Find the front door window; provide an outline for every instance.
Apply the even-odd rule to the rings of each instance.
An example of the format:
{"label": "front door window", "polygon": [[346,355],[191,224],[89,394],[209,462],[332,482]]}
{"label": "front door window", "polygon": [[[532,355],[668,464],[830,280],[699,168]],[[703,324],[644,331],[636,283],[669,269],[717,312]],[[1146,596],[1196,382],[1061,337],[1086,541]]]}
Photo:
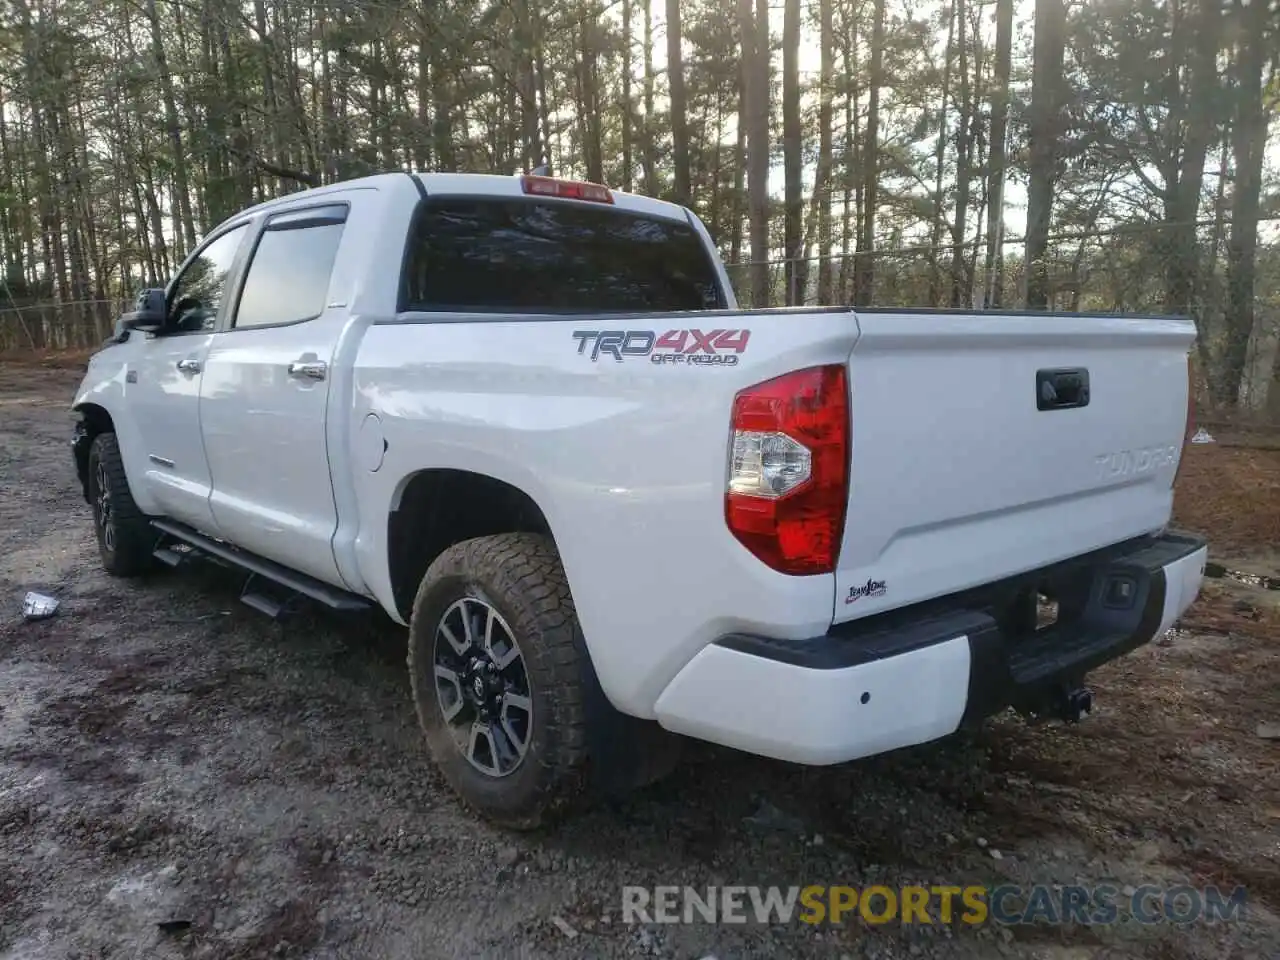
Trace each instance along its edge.
{"label": "front door window", "polygon": [[183,333],[212,331],[226,290],[229,275],[246,226],[242,224],[211,240],[186,267],[175,282],[169,300],[168,328],[173,332]]}

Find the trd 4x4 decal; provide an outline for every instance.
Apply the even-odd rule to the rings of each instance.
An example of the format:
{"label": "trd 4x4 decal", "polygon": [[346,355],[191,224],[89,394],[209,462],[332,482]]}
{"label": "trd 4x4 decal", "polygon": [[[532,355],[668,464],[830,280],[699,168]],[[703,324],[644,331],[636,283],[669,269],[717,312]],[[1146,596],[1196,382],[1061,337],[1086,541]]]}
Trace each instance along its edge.
{"label": "trd 4x4 decal", "polygon": [[618,363],[629,357],[646,357],[654,364],[736,365],[750,338],[750,330],[717,329],[704,332],[698,328],[660,332],[646,330],[576,331],[571,335],[578,343],[578,355],[588,355],[594,363],[603,355],[611,357]]}

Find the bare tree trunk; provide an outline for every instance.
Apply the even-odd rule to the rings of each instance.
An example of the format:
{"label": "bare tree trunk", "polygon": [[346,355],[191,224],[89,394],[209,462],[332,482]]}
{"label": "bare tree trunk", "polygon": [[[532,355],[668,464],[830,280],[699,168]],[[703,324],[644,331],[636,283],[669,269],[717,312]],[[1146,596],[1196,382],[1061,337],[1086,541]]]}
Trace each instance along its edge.
{"label": "bare tree trunk", "polygon": [[[737,70],[738,90],[738,108],[737,112],[734,156],[733,215],[730,246],[730,261],[737,267],[741,262],[744,220],[744,201],[747,161],[746,153],[748,120],[750,107],[747,98],[747,75],[749,64],[749,54],[744,39],[740,44],[742,50]],[[743,23],[739,18],[738,29],[740,36],[745,36]]]}
{"label": "bare tree trunk", "polygon": [[166,126],[172,152],[177,207],[184,250],[189,251],[195,247],[196,235],[190,201],[189,181],[187,167],[187,157],[182,139],[172,79],[165,53],[160,23],[155,0],[146,0],[146,10],[150,25],[152,46],[161,88]]}
{"label": "bare tree trunk", "polygon": [[1222,363],[1220,401],[1231,408],[1240,402],[1249,347],[1255,321],[1255,274],[1263,167],[1269,117],[1263,95],[1264,49],[1268,32],[1268,2],[1253,0],[1246,6],[1241,0],[1234,0],[1234,12],[1241,22],[1235,81],[1236,105],[1232,135],[1235,175],[1227,256],[1227,281],[1226,340]]}
{"label": "bare tree trunk", "polygon": [[945,168],[946,146],[949,132],[948,123],[948,109],[951,92],[951,71],[953,58],[956,15],[956,7],[954,3],[948,9],[948,22],[938,116],[938,130],[935,145],[934,168],[934,180],[929,257],[929,306],[937,306],[941,304],[942,286],[940,259],[944,226],[945,192]]}
{"label": "bare tree trunk", "polygon": [[996,44],[993,87],[991,97],[991,118],[987,189],[987,210],[984,306],[999,307],[1003,299],[1003,222],[1004,188],[1006,177],[1006,144],[1010,89],[1013,0],[996,0]]}
{"label": "bare tree trunk", "polygon": [[[1209,243],[1208,260],[1201,279],[1202,289],[1211,283],[1217,290],[1218,263],[1222,253],[1228,210],[1226,195],[1232,144],[1232,123],[1227,121],[1223,125],[1221,141],[1218,146],[1218,168],[1213,210],[1213,224]],[[1214,398],[1218,395],[1216,386],[1219,371],[1210,348],[1223,314],[1223,303],[1219,296],[1212,302],[1202,295],[1200,308],[1196,321],[1197,332],[1196,347],[1201,372],[1208,384],[1210,396]]]}
{"label": "bare tree trunk", "polygon": [[580,25],[581,55],[578,67],[580,108],[578,112],[582,136],[583,158],[587,179],[593,182],[604,182],[604,159],[603,154],[601,108],[598,91],[596,26],[594,16],[583,17]]}
{"label": "bare tree trunk", "polygon": [[1036,0],[1035,15],[1033,81],[1030,126],[1030,153],[1026,240],[1027,306],[1032,309],[1044,309],[1049,306],[1050,296],[1047,256],[1052,210],[1054,181],[1061,137],[1059,107],[1062,98],[1065,22],[1065,0]]}
{"label": "bare tree trunk", "polygon": [[536,14],[531,0],[518,0],[514,7],[516,12],[515,67],[521,125],[523,166],[527,172],[545,163],[545,151],[540,134],[540,121],[538,112],[537,81],[534,58],[535,41],[533,19]]}
{"label": "bare tree trunk", "polygon": [[160,286],[168,273],[167,266],[161,262],[153,244],[149,230],[150,219],[143,203],[140,189],[136,179],[131,186],[134,216],[144,256],[146,270],[143,284],[148,287]]}
{"label": "bare tree trunk", "polygon": [[[1187,30],[1190,37],[1190,89],[1187,95],[1185,133],[1177,176],[1167,208],[1171,246],[1167,259],[1166,294],[1166,310],[1194,316],[1199,286],[1199,254],[1197,242],[1197,223],[1201,200],[1204,166],[1218,121],[1216,103],[1219,84],[1217,61],[1221,31],[1221,0],[1196,0],[1196,14]],[[1260,1],[1257,6],[1264,8],[1268,5]]]}
{"label": "bare tree trunk", "polygon": [[951,292],[950,303],[952,307],[959,307],[965,304],[971,285],[966,281],[964,264],[965,236],[971,187],[972,133],[975,123],[966,32],[967,9],[964,0],[956,0],[956,17],[958,28],[960,98],[956,153],[956,195],[954,219],[952,230]]}
{"label": "bare tree trunk", "polygon": [[421,171],[430,170],[432,163],[432,88],[430,20],[430,7],[424,2],[419,11],[417,46],[417,73],[416,77],[417,129],[413,138],[414,150],[414,166]]}
{"label": "bare tree trunk", "polygon": [[[0,284],[4,284],[7,291],[8,284],[23,275],[22,248],[17,227],[17,215],[11,212],[10,204],[0,205],[0,243],[3,247],[4,258],[0,265],[4,272],[0,274]],[[0,87],[0,179],[6,185],[15,185],[13,160],[5,118],[5,99],[4,90]]]}
{"label": "bare tree trunk", "polygon": [[546,81],[547,76],[542,10],[541,6],[534,6],[533,12],[534,59],[537,112],[540,125],[540,140],[543,145],[544,161],[549,164],[552,162],[551,146],[552,137],[550,121],[551,108]]}
{"label": "bare tree trunk", "polygon": [[[22,225],[21,229],[23,246],[25,253],[24,261],[25,267],[22,277],[24,283],[29,285],[35,282],[35,266],[37,262],[36,247],[36,231],[30,205],[23,205],[18,212]],[[32,196],[32,180],[29,174],[27,160],[28,148],[24,141],[17,153],[17,158],[19,173],[17,183],[21,196]],[[26,111],[19,110],[17,122],[22,123]]]}
{"label": "bare tree trunk", "polygon": [[859,305],[868,305],[873,301],[875,285],[875,231],[879,166],[879,99],[884,80],[885,0],[874,0],[874,8],[871,43],[867,123],[862,154],[862,196],[863,211],[855,272],[854,302]]}
{"label": "bare tree trunk", "polygon": [[[820,87],[819,100],[819,149],[815,185],[815,203],[818,209],[818,302],[823,305],[833,303],[833,273],[831,259],[833,236],[832,212],[831,208],[833,192],[831,188],[833,165],[833,103],[834,59],[833,0],[819,0]],[[819,192],[818,183],[823,187]]]}
{"label": "bare tree trunk", "polygon": [[758,11],[753,15],[751,0],[738,0],[746,78],[746,101],[749,127],[748,154],[748,201],[750,220],[751,272],[751,298],[753,307],[767,306],[769,299],[769,228],[767,183],[770,151],[769,130],[768,71],[770,47],[768,39],[767,5],[765,0],[757,0]]}
{"label": "bare tree trunk", "polygon": [[458,171],[458,161],[454,143],[454,112],[452,100],[454,69],[452,62],[446,60],[439,51],[431,69],[432,135],[432,144],[437,169],[449,172]]}
{"label": "bare tree trunk", "polygon": [[725,125],[725,105],[723,92],[718,90],[715,99],[715,121],[712,127],[713,132],[711,151],[712,155],[709,186],[711,193],[709,201],[705,206],[706,212],[705,220],[713,241],[718,244],[723,236],[723,205],[722,201],[723,189],[722,183],[723,163],[723,141]]}
{"label": "bare tree trunk", "polygon": [[633,39],[631,29],[631,0],[622,0],[622,101],[621,130],[622,174],[621,183],[623,191],[630,192],[633,188],[632,130],[634,119],[632,89],[632,67]]}
{"label": "bare tree trunk", "polygon": [[666,21],[668,77],[673,145],[674,201],[687,207],[691,200],[689,141],[680,19],[680,0],[666,0]]}
{"label": "bare tree trunk", "polygon": [[644,137],[642,151],[642,170],[645,193],[652,197],[657,197],[658,191],[656,151],[655,82],[653,55],[652,0],[644,0],[644,66],[643,95],[645,111]]}
{"label": "bare tree trunk", "polygon": [[[271,142],[271,158],[273,162],[284,164],[288,162],[283,145],[283,132],[276,90],[271,40],[267,25],[265,0],[254,0],[254,10],[256,29],[258,36],[259,64],[262,74],[264,108],[269,119],[268,125]],[[281,181],[277,178],[272,178],[273,192],[278,192],[281,188]]]}
{"label": "bare tree trunk", "polygon": [[856,212],[858,201],[861,161],[859,150],[858,110],[860,94],[857,82],[859,67],[857,21],[846,8],[842,21],[842,61],[845,75],[850,79],[851,87],[845,99],[844,118],[844,187],[842,201],[841,248],[844,252],[841,259],[838,282],[841,302],[851,302],[853,294],[853,260],[850,255],[855,241]]}
{"label": "bare tree trunk", "polygon": [[806,278],[802,259],[803,226],[802,137],[800,107],[799,55],[800,35],[800,0],[785,0],[783,38],[783,137],[785,194],[784,227],[784,254],[785,302],[789,305],[802,303],[805,295]]}

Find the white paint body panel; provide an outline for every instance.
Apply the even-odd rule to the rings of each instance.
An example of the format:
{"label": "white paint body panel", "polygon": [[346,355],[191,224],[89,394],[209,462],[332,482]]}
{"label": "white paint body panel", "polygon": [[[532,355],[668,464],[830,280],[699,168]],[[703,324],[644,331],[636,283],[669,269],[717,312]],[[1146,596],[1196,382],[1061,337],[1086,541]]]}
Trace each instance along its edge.
{"label": "white paint body panel", "polygon": [[966,708],[970,663],[968,637],[962,636],[894,657],[842,669],[818,670],[777,662],[714,645],[703,649],[664,691],[655,708],[661,726],[672,731],[773,758],[814,765],[835,764],[933,740],[956,731]]}
{"label": "white paint body panel", "polygon": [[294,379],[287,373],[289,363],[303,356],[328,362],[333,343],[324,343],[318,334],[330,327],[322,316],[314,324],[235,331],[220,335],[206,366],[200,402],[206,450],[214,482],[209,504],[221,535],[237,545],[328,582],[342,583],[330,544],[338,520],[330,482],[325,431],[330,382]]}
{"label": "white paint body panel", "polygon": [[145,450],[145,483],[162,513],[192,525],[217,531],[208,504],[212,481],[207,455],[203,446],[200,416],[200,374],[178,370],[181,361],[205,362],[213,340],[213,334],[195,333],[145,341],[130,371],[137,374],[136,382],[126,383],[124,400],[132,409],[143,442],[135,459],[140,460]]}
{"label": "white paint body panel", "polygon": [[1172,627],[1181,615],[1188,609],[1198,596],[1202,585],[1208,552],[1207,546],[1165,567],[1166,591],[1161,620],[1155,635],[1159,636]]}
{"label": "white paint body panel", "polygon": [[[355,296],[368,269],[366,236],[377,231],[389,197],[372,190],[328,191],[325,203],[350,202],[323,313],[314,319],[285,325],[224,330],[215,336],[205,368],[200,403],[204,439],[214,483],[209,505],[223,537],[235,544],[334,585],[360,590],[361,580],[346,581],[335,558],[333,543],[339,519],[331,476],[328,434],[331,394],[342,404],[332,415],[344,426],[349,418],[349,376],[342,376],[334,356],[351,318],[346,305]],[[328,366],[323,381],[291,376],[288,368],[294,362],[321,362]]]}
{"label": "white paint body panel", "polygon": [[[852,432],[851,496],[837,574],[836,621],[860,617],[987,583],[1164,528],[1172,509],[1172,482],[1181,453],[1186,414],[1187,356],[1195,330],[1187,321],[1060,316],[977,316],[879,312],[859,314],[860,339],[851,364]],[[1081,367],[1089,369],[1091,398],[1084,408],[1040,412],[1035,404],[1037,370]],[[847,602],[851,591],[871,580],[885,584],[884,593]]]}
{"label": "white paint body panel", "polygon": [[212,481],[201,433],[199,411],[200,375],[179,371],[178,361],[191,360],[204,363],[214,335],[194,333],[161,338],[135,338],[129,350],[113,348],[93,356],[74,405],[94,404],[110,412],[115,423],[118,442],[136,503],[145,513],[173,517],[214,535],[218,531],[208,504]]}
{"label": "white paint body panel", "polygon": [[[968,638],[960,636],[909,652],[845,669],[819,670],[790,665],[717,646],[704,648],[681,672],[660,697],[655,710],[660,724],[670,730],[769,757],[814,765],[839,763],[933,740],[957,731],[966,709],[971,666]],[[1166,591],[1158,637],[1193,603],[1200,590],[1207,550],[1203,548],[1164,567]]]}
{"label": "white paint body panel", "polygon": [[[543,509],[559,548],[593,664],[609,701],[626,713],[741,748],[820,764],[943,735],[959,720],[969,655],[963,639],[813,680],[808,671],[708,646],[732,632],[791,639],[821,635],[835,622],[949,593],[1162,528],[1169,519],[1174,462],[1117,478],[1098,474],[1098,456],[1180,443],[1185,405],[1185,357],[1195,330],[1180,321],[770,310],[617,317],[396,314],[405,236],[420,194],[411,177],[391,174],[274,200],[239,216],[259,226],[267,215],[324,198],[351,202],[324,314],[298,325],[211,333],[203,373],[187,380],[158,370],[196,347],[195,339],[134,336],[97,354],[75,403],[100,405],[114,418],[131,487],[144,512],[172,516],[339,587],[374,598],[398,621],[388,561],[388,519],[413,474],[432,467],[474,471],[519,487]],[[724,515],[730,409],[737,390],[799,368],[835,362],[850,366],[853,435],[850,506],[837,573],[787,577],[764,566],[727,531]],[[579,354],[577,330],[750,329],[750,344],[734,366],[673,366]],[[1090,367],[1094,399],[1086,410],[1037,413],[1033,376],[1039,367]],[[517,178],[423,175],[429,194],[521,195]],[[287,376],[288,363],[306,355],[329,362],[327,380],[307,385]],[[685,221],[680,207],[618,193],[616,207]],[[177,480],[147,459],[161,449],[180,452],[184,471]],[[886,593],[844,604],[851,585],[885,580]],[[124,375],[151,355],[164,359],[136,389]],[[1182,571],[1174,607],[1198,590],[1198,576]]]}
{"label": "white paint body panel", "polygon": [[809,314],[747,314],[728,320],[627,321],[635,329],[751,325],[751,342],[737,367],[661,368],[642,357],[618,362],[578,354],[573,332],[601,327],[583,318],[537,322],[476,317],[472,321],[374,326],[367,331],[356,359],[351,444],[368,412],[379,415],[388,447],[380,470],[354,474],[361,519],[356,547],[361,570],[385,607],[393,607],[387,573],[386,517],[410,475],[423,468],[451,467],[490,475],[524,490],[540,505],[556,538],[593,661],[607,696],[623,710],[649,718],[660,691],[696,652],[721,634],[738,631],[796,638],[821,634],[831,624],[834,575],[793,577],[774,572],[741,547],[724,524],[728,416],[737,390],[795,368],[847,360],[858,332],[850,311]]}

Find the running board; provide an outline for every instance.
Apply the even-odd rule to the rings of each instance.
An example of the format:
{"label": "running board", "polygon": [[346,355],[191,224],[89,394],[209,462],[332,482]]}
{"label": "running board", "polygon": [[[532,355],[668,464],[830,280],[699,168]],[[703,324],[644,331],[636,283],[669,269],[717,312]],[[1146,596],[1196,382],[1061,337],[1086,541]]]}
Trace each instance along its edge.
{"label": "running board", "polygon": [[264,594],[258,593],[241,593],[241,602],[272,619],[279,619],[284,611],[284,605]]}
{"label": "running board", "polygon": [[[365,598],[329,585],[309,576],[257,555],[206,536],[180,523],[163,519],[151,520],[154,528],[188,545],[194,549],[271,581],[289,590],[307,597],[337,611],[360,611],[372,608],[372,602]],[[171,552],[160,546],[155,553]],[[256,603],[248,603],[256,609],[264,609]],[[165,562],[171,562],[169,557],[158,557]]]}

